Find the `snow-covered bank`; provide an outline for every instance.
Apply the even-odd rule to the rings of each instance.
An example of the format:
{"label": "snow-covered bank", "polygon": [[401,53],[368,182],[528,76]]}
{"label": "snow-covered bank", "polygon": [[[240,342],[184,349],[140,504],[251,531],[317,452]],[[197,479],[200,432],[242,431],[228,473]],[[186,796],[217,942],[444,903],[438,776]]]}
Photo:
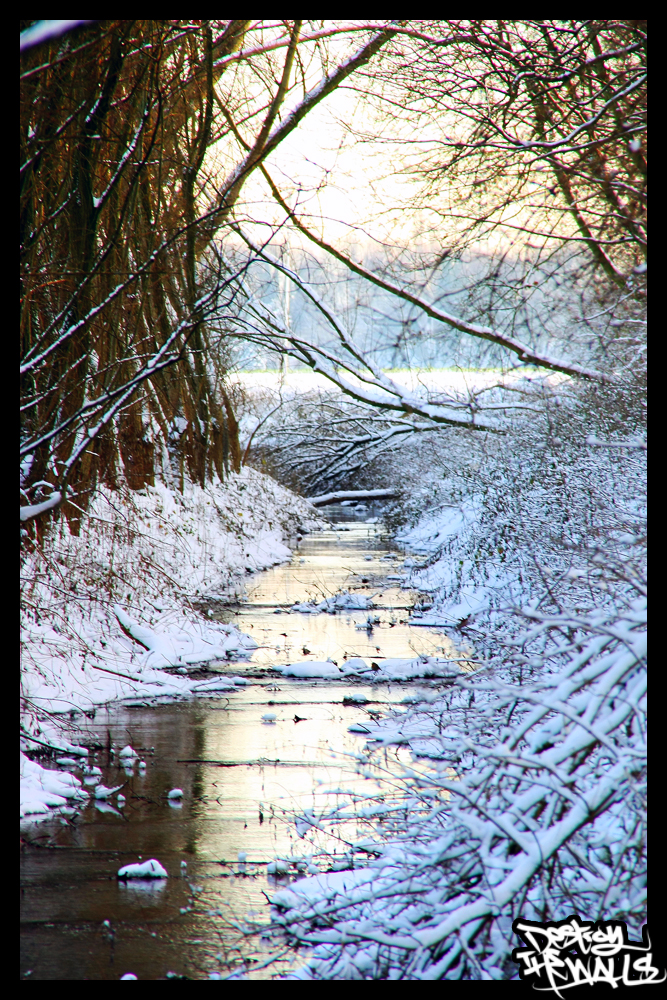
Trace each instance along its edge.
{"label": "snow-covered bank", "polygon": [[[563,395],[541,421],[533,417],[518,424],[514,440],[446,434],[397,451],[384,469],[387,483],[401,482],[403,497],[389,516],[398,541],[410,551],[399,585],[429,593],[409,624],[443,631],[467,646],[467,662],[415,702],[349,728],[361,737],[359,772],[368,781],[367,792],[349,791],[335,807],[295,817],[298,836],[311,838],[333,870],[276,891],[273,918],[290,939],[312,947],[311,959],[289,979],[401,979],[498,980],[519,978],[511,953],[520,943],[512,931],[513,919],[559,921],[574,912],[586,920],[623,920],[637,939],[646,920],[646,600],[645,449],[636,427],[615,417],[620,403],[609,397],[602,412]],[[387,750],[401,745],[412,751],[412,763],[401,768]],[[342,877],[336,864],[352,869]],[[330,845],[338,831],[337,853]]]}
{"label": "snow-covered bank", "polygon": [[61,813],[74,813],[73,803],[79,804],[89,798],[78,779],[68,772],[51,770],[43,767],[36,761],[32,761],[21,751],[20,756],[20,816],[42,817],[56,809]]}
{"label": "snow-covered bank", "polygon": [[[188,484],[182,496],[161,485],[136,492],[99,489],[77,536],[71,535],[64,517],[54,524],[37,548],[25,555],[22,566],[22,749],[33,752],[52,747],[64,753],[76,743],[75,723],[70,724],[69,738],[65,741],[55,716],[92,711],[98,706],[116,701],[150,703],[236,689],[235,678],[195,679],[188,674],[207,663],[248,658],[257,643],[234,626],[206,620],[206,598],[228,598],[242,594],[245,575],[290,559],[289,538],[322,526],[309,503],[251,468],[206,489]],[[22,781],[22,813],[44,815],[51,807],[62,807],[56,787],[75,788],[76,779],[67,773],[48,771],[24,758]]]}
{"label": "snow-covered bank", "polygon": [[[578,617],[537,615],[520,645],[474,673],[450,678],[448,690],[404,713],[363,726],[374,747],[407,743],[422,760],[420,768],[391,766],[386,775],[400,794],[388,795],[386,786],[350,797],[332,809],[296,819],[299,836],[339,831],[351,872],[316,875],[273,895],[274,919],[294,939],[315,947],[308,963],[289,979],[511,979],[519,974],[511,959],[513,919],[560,920],[575,912],[583,919],[621,919],[638,937],[646,910],[645,808],[646,602],[639,598],[621,610]],[[359,770],[368,780],[383,775],[382,759],[361,755]],[[357,832],[355,842],[344,831],[352,828]]]}

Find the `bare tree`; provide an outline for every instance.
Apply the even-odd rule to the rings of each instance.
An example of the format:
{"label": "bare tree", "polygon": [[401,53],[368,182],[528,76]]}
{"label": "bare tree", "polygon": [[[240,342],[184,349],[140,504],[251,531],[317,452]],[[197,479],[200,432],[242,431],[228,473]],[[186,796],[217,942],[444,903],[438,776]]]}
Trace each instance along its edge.
{"label": "bare tree", "polygon": [[[539,347],[545,303],[528,315],[529,303],[551,260],[551,277],[582,297],[581,269],[592,271],[597,299],[606,295],[604,333],[626,321],[635,322],[643,307],[645,238],[644,33],[643,22],[422,22],[317,26],[292,22],[276,29],[259,22],[118,22],[76,26],[24,50],[22,73],[22,317],[24,400],[24,489],[32,500],[24,516],[60,503],[67,490],[76,489],[80,501],[65,506],[75,530],[80,506],[98,478],[114,481],[121,465],[133,489],[153,480],[156,446],[197,482],[241,463],[238,427],[225,376],[230,337],[262,345],[324,373],[339,388],[364,404],[459,426],[486,425],[479,413],[464,417],[456,401],[426,403],[393,381],[354,338],[320,293],[234,217],[244,183],[260,169],[289,226],[363,280],[444,328],[498,348],[521,362],[601,382],[613,376],[608,363],[609,338],[594,330],[604,349],[581,357],[581,344],[561,335],[559,352]],[[377,112],[369,143],[418,143],[419,158],[403,160],[418,183],[416,203],[446,222],[445,250],[413,261],[430,272],[422,287],[391,266],[370,267],[321,237],[267,170],[266,159],[310,111],[354,73],[367,101]],[[498,228],[533,248],[519,265],[502,254],[456,313],[442,306],[432,276],[453,257]],[[327,348],[285,328],[253,295],[247,269],[253,261],[268,263],[308,298],[334,336]],[[331,69],[321,39],[365,30],[369,39]],[[232,230],[248,244],[245,258],[228,252]],[[584,304],[580,340],[592,331],[586,316],[590,295]],[[212,349],[208,318],[216,310],[216,348]],[[323,74],[313,87],[313,59],[319,59]],[[362,70],[373,59],[372,77]],[[405,269],[404,253],[394,258]]]}
{"label": "bare tree", "polygon": [[[25,48],[21,79],[22,277],[23,489],[30,499],[21,516],[27,520],[60,505],[71,491],[64,510],[76,531],[81,507],[98,479],[115,482],[121,463],[129,486],[136,489],[153,481],[156,445],[182,458],[195,482],[241,464],[238,427],[220,363],[225,359],[207,352],[206,322],[214,305],[219,318],[232,308],[247,261],[233,271],[221,250],[222,232],[249,176],[316,105],[375,55],[393,34],[391,28],[366,32],[367,40],[297,97],[293,72],[302,26],[298,21],[265,30],[262,22],[107,21],[56,36],[47,32],[43,44]],[[229,107],[245,106],[246,120],[257,129],[249,148],[238,157],[231,143],[225,180],[204,167],[208,152],[230,137]],[[247,100],[247,72],[237,72],[228,89],[219,91],[222,74],[233,72],[235,61],[264,81]]]}
{"label": "bare tree", "polygon": [[[429,25],[432,42],[402,39],[384,61],[381,86],[373,85],[379,107],[390,102],[394,121],[410,129],[418,144],[418,154],[408,155],[407,170],[421,183],[421,204],[446,217],[451,236],[443,250],[444,256],[499,226],[546,239],[585,246],[604,275],[622,287],[646,258],[646,21],[540,21],[442,21]],[[457,32],[458,44],[443,51],[449,32]],[[383,138],[391,139],[391,127]]]}
{"label": "bare tree", "polygon": [[[464,417],[459,399],[433,400],[405,389],[352,330],[364,284],[380,329],[402,328],[399,337],[418,347],[424,321],[450,354],[465,340],[492,348],[494,364],[535,367],[630,392],[642,389],[646,290],[646,35],[643,21],[411,22],[400,27],[369,73],[361,72],[354,83],[365,110],[363,131],[354,118],[347,126],[353,143],[363,143],[375,171],[411,178],[406,201],[381,210],[401,221],[412,214],[422,238],[412,248],[397,238],[364,261],[342,241],[328,240],[300,185],[286,186],[266,164],[261,167],[264,180],[286,222],[278,235],[260,237],[249,221],[239,219],[237,231],[257,260],[288,276],[316,322],[288,329],[279,311],[271,310],[264,277],[244,282],[239,317],[228,333],[284,355],[325,376],[344,394],[379,411],[392,411],[407,430],[414,414],[440,424],[495,429],[499,415],[472,406]],[[288,267],[279,248],[287,233],[315,248],[310,264]],[[342,280],[338,265],[348,272],[354,309],[347,316],[336,307],[333,288]],[[347,220],[351,241],[362,219]]]}

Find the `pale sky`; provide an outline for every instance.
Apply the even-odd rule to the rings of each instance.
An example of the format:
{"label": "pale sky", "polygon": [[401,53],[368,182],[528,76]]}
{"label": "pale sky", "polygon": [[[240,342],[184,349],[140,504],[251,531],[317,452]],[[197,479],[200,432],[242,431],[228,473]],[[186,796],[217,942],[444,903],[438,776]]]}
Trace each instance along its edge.
{"label": "pale sky", "polygon": [[[300,190],[297,210],[309,227],[333,244],[351,250],[352,256],[361,259],[380,244],[390,247],[405,245],[412,249],[431,250],[442,247],[467,222],[426,210],[419,214],[414,207],[415,182],[407,176],[398,174],[403,161],[403,149],[413,159],[416,148],[413,142],[403,147],[400,138],[404,123],[394,131],[395,142],[386,133],[381,143],[356,142],[342,123],[351,122],[363,132],[376,133],[371,113],[354,87],[364,82],[352,76],[313,110],[267,160],[266,167],[291,207],[295,205],[294,190]],[[524,241],[515,225],[525,225],[537,206],[529,200],[508,205],[501,214],[511,225],[506,229],[498,228],[489,238],[477,244],[478,252],[510,251],[510,255],[521,254]],[[271,224],[285,221],[282,211],[275,203],[261,174],[257,170],[245,185],[241,201],[247,205],[250,218]],[[442,136],[442,119],[430,126],[426,117],[420,125],[419,140]],[[234,160],[230,158],[230,146],[220,148],[221,173],[227,174],[239,160],[238,148],[234,148]],[[258,87],[257,78],[239,66],[237,80],[252,93]],[[315,248],[303,236],[290,229],[288,238],[293,246]],[[321,79],[318,59],[313,60],[312,74],[306,77],[309,88]],[[284,114],[301,99],[302,90],[297,86],[284,108]],[[258,120],[248,128],[241,126],[248,141],[257,132]],[[446,128],[453,133],[457,131],[457,123],[451,120]],[[350,40],[339,45],[349,56]],[[355,48],[362,36],[355,36],[352,44]],[[394,130],[390,121],[388,131]]]}
{"label": "pale sky", "polygon": [[[402,203],[408,197],[406,180],[390,176],[400,148],[386,149],[386,155],[371,157],[368,145],[354,142],[339,122],[354,119],[356,125],[364,128],[371,124],[357,92],[344,86],[331,94],[306,117],[269,158],[266,167],[290,204],[294,205],[293,190],[297,187],[303,189],[298,203],[306,213],[324,220],[324,238],[336,243],[352,238],[358,246],[371,243],[367,232],[386,240],[390,228],[398,238],[408,238],[414,229],[414,220],[390,218],[387,212],[390,206]],[[256,171],[243,188],[243,202],[256,205],[253,214],[268,222],[281,220],[285,217],[273,200],[261,174]],[[229,169],[229,148],[221,150],[221,169]],[[310,87],[320,78],[319,70],[307,81]],[[297,89],[291,102],[296,103],[303,93]],[[293,243],[300,245],[304,240],[296,232]],[[376,219],[369,228],[370,219]]]}

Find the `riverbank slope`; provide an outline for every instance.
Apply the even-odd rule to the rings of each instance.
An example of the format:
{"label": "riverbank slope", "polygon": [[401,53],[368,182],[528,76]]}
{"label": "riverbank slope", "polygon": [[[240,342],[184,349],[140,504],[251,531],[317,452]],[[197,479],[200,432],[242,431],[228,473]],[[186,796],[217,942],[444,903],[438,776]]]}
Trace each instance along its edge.
{"label": "riverbank slope", "polygon": [[[80,785],[70,774],[47,769],[25,757],[23,751],[50,756],[51,760],[77,752],[77,719],[102,705],[135,699],[157,702],[234,688],[231,680],[191,677],[192,669],[215,660],[241,659],[251,654],[255,642],[234,626],[207,620],[207,599],[228,601],[242,596],[247,575],[291,558],[290,541],[324,524],[308,502],[257,471],[248,469],[206,489],[187,483],[182,495],[161,484],[139,491],[99,489],[81,523],[79,535],[73,535],[62,517],[22,561],[21,772],[21,815],[35,819],[65,806],[80,793]],[[165,673],[165,668],[176,668],[180,673]]]}

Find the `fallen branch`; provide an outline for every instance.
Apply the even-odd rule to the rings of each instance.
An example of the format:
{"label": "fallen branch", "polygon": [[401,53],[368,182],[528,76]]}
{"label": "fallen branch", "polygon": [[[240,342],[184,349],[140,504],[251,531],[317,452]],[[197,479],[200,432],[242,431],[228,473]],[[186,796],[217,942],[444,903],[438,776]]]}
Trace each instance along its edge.
{"label": "fallen branch", "polygon": [[359,500],[393,499],[398,496],[398,492],[394,489],[379,489],[375,490],[339,491],[308,498],[309,502],[316,507],[320,507],[344,501]]}

